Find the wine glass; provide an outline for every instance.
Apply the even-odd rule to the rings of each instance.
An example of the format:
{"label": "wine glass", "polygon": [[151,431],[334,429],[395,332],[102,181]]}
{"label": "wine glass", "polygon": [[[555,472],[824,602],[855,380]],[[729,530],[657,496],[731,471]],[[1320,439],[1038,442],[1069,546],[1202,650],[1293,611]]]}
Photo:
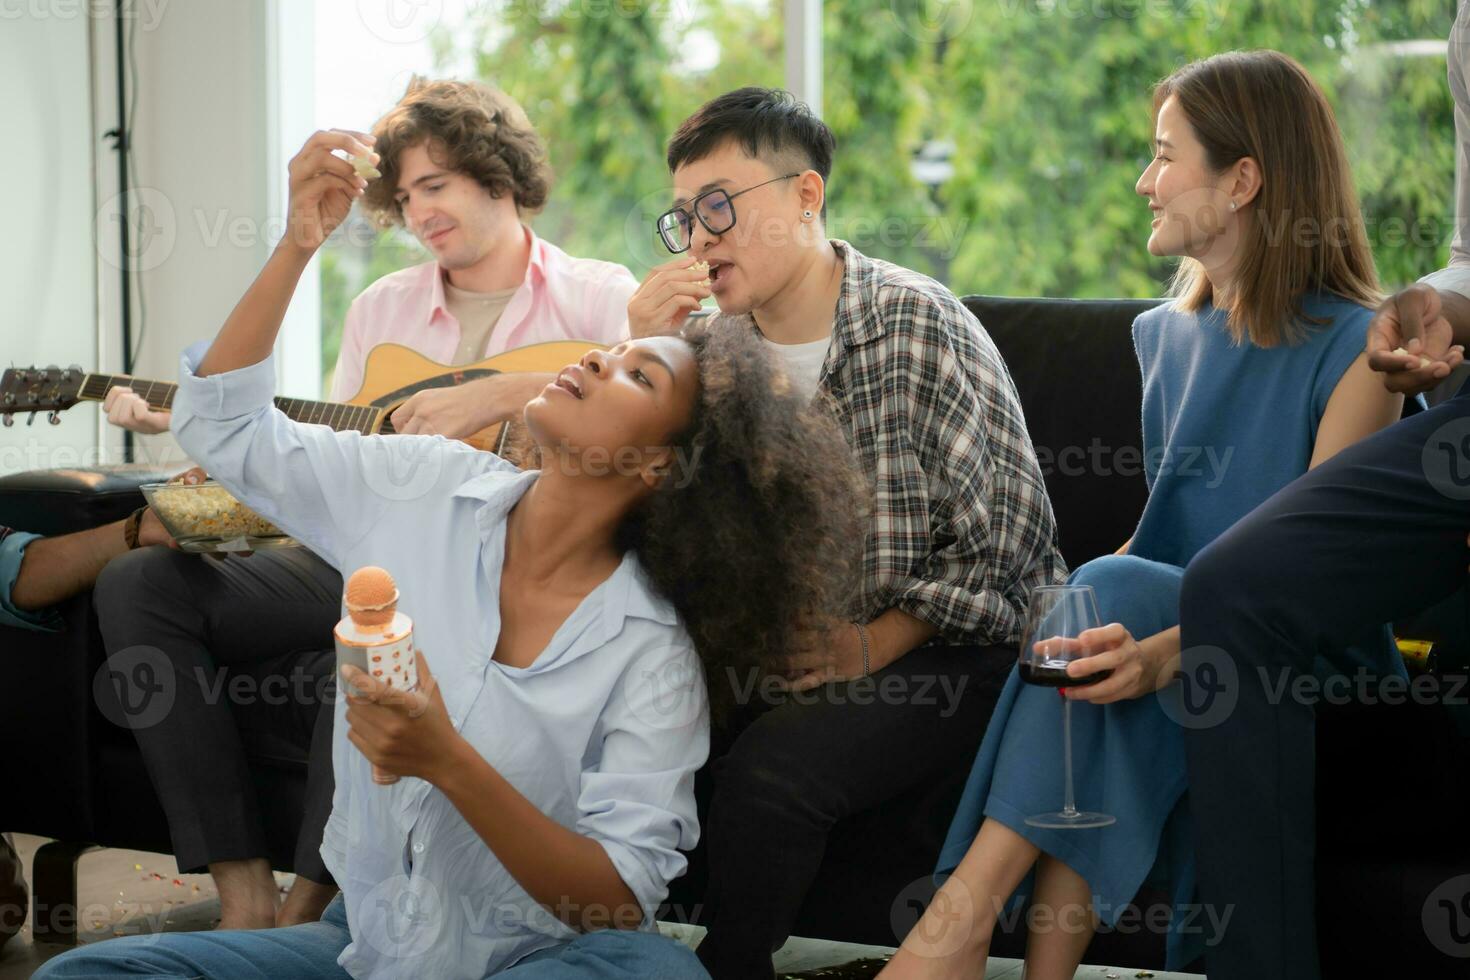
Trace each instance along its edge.
{"label": "wine glass", "polygon": [[[1081,678],[1069,677],[1066,666],[1072,661],[1090,655],[1077,640],[1082,633],[1101,625],[1094,590],[1086,585],[1052,585],[1038,587],[1033,591],[1018,661],[1018,671],[1023,682],[1049,687],[1077,687],[1099,682],[1111,674],[1111,670],[1099,671]],[[1103,813],[1080,811],[1075,807],[1072,766],[1071,718],[1072,701],[1066,698],[1063,708],[1063,735],[1065,803],[1061,811],[1025,817],[1026,825],[1054,829],[1103,827],[1114,823],[1117,818]]]}

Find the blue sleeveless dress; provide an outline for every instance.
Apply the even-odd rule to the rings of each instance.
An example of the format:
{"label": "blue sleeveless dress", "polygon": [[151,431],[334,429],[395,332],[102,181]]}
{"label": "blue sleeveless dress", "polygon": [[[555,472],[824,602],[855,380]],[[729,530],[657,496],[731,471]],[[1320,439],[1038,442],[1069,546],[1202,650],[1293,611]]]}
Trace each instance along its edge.
{"label": "blue sleeveless dress", "polygon": [[[1223,312],[1208,305],[1195,315],[1164,306],[1139,316],[1132,331],[1143,378],[1143,451],[1150,496],[1127,555],[1101,557],[1077,569],[1068,581],[1094,586],[1103,623],[1120,622],[1139,640],[1177,625],[1183,569],[1200,549],[1308,469],[1319,423],[1338,381],[1364,349],[1371,311],[1329,293],[1304,296],[1303,313],[1326,321],[1298,345],[1269,348],[1231,342]],[[1146,882],[1165,887],[1173,902],[1167,944],[1169,970],[1181,969],[1203,952],[1217,922],[1196,900],[1183,731],[1171,716],[1167,698],[1178,698],[1179,682],[1159,694],[1106,705],[1074,702],[1072,724],[1076,806],[1115,815],[1117,822],[1105,828],[1056,830],[1028,827],[1025,816],[1062,809],[1062,701],[1053,689],[1024,684],[1014,668],[994,712],[939,860],[937,876],[946,877],[961,861],[986,817],[997,820],[1076,871],[1089,883],[1102,928],[1118,927],[1118,915]],[[1391,638],[1385,626],[1316,668],[1318,676],[1391,662],[1402,673],[1399,657],[1383,657]],[[1029,895],[1033,881],[1027,876],[1006,910],[1013,914]]]}

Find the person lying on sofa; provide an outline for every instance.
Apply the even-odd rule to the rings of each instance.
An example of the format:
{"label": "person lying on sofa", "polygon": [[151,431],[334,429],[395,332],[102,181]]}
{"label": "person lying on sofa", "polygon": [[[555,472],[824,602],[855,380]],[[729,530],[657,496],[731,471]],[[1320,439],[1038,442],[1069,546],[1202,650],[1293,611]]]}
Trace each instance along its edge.
{"label": "person lying on sofa", "polygon": [[[715,979],[772,976],[771,952],[785,940],[820,865],[834,822],[922,789],[972,756],[1017,641],[1030,590],[1065,577],[1054,517],[1013,382],[993,342],[971,312],[942,284],[825,237],[825,193],[834,153],[833,134],[808,108],[782,91],[747,87],[713,99],[682,124],[667,147],[676,205],[656,224],[667,248],[681,256],[651,272],[628,306],[634,334],[673,329],[710,294],[722,312],[710,328],[752,335],[783,361],[799,393],[835,412],[848,443],[875,491],[862,586],[852,621],[802,633],[802,653],[788,664],[790,693],[758,697],[724,735],[734,741],[710,766],[714,787],[708,815],[709,883],[699,957]],[[922,696],[931,685],[955,692],[951,699]]]}
{"label": "person lying on sofa", "polygon": [[[442,363],[463,364],[535,342],[574,339],[613,344],[627,337],[626,303],[638,283],[622,265],[570,256],[532,233],[525,222],[545,204],[552,187],[546,147],[520,106],[506,94],[477,83],[414,79],[399,102],[375,124],[373,144],[381,177],[370,182],[360,204],[378,224],[403,226],[430,252],[432,260],[382,277],[356,298],[347,314],[330,397],[341,402],[358,392],[368,352],[379,343],[398,343]],[[316,921],[336,890],[319,851],[331,799],[330,707],[292,703],[303,715],[298,730],[314,732],[305,806],[294,858],[295,880],[283,903],[271,872],[261,810],[230,704],[207,694],[221,669],[309,670],[317,654],[332,647],[331,631],[340,614],[342,573],[308,548],[262,551],[247,560],[205,564],[194,557],[160,549],[137,552],[101,578],[95,600],[105,646],[111,654],[145,644],[159,649],[175,663],[180,682],[173,709],[164,720],[134,732],[169,822],[175,856],[182,871],[210,871],[220,892],[222,929]],[[418,392],[392,415],[397,432],[462,437],[515,415],[550,377],[505,373],[464,385]],[[113,390],[105,407],[114,423],[145,418],[154,429],[169,422],[125,389]],[[343,176],[356,176],[348,161],[333,157],[322,164]]]}
{"label": "person lying on sofa", "polygon": [[[321,851],[342,890],[318,922],[274,929],[167,933],[107,940],[65,953],[42,966],[38,980],[131,975],[228,980],[342,978],[694,980],[704,974],[692,951],[656,931],[652,917],[698,836],[693,776],[708,754],[710,717],[731,700],[704,678],[783,665],[800,625],[841,615],[859,571],[866,490],[833,420],[798,397],[774,358],[751,335],[699,328],[589,352],[526,406],[524,415],[544,465],[524,472],[497,456],[438,436],[370,436],[293,422],[272,406],[275,340],[293,291],[323,240],[346,216],[363,183],[331,168],[331,149],[359,150],[359,133],[335,132],[314,136],[291,166],[288,234],[214,339],[184,351],[173,429],[181,446],[245,503],[343,568],[383,567],[396,576],[413,629],[421,689],[398,692],[347,666],[332,739],[337,790]],[[404,447],[435,477],[417,500],[384,492]],[[371,765],[404,778],[390,786],[374,781]]]}
{"label": "person lying on sofa", "polygon": [[[174,542],[150,508],[144,506],[125,519],[70,534],[47,537],[0,525],[0,626],[52,632],[62,627],[56,605],[92,587],[100,571],[113,559],[131,549],[152,545],[173,546]],[[0,947],[22,927],[27,913],[27,895],[21,862],[9,834],[0,835]]]}
{"label": "person lying on sofa", "polygon": [[[1455,396],[1352,447],[1289,485],[1199,554],[1185,572],[1182,596],[1183,669],[1187,677],[1208,666],[1200,652],[1214,647],[1231,653],[1240,681],[1234,709],[1217,724],[1186,733],[1203,901],[1236,910],[1230,929],[1205,958],[1211,980],[1317,980],[1322,970],[1316,944],[1315,835],[1315,709],[1308,700],[1270,696],[1274,685],[1294,686],[1319,650],[1373,623],[1403,621],[1465,587],[1470,523],[1470,386],[1462,386]],[[1411,396],[1439,387],[1462,362],[1470,334],[1470,5],[1461,4],[1448,44],[1448,80],[1455,104],[1457,223],[1448,265],[1385,300],[1368,331],[1369,360],[1389,390]],[[1462,919],[1440,919],[1446,936],[1463,934]],[[1425,929],[1430,915],[1459,916],[1459,908],[1426,908]],[[1404,915],[1419,916],[1417,904]]]}
{"label": "person lying on sofa", "polygon": [[[1013,673],[976,760],[939,866],[945,883],[881,976],[885,980],[981,976],[998,914],[1029,894],[1032,921],[1054,925],[1031,931],[1025,975],[1043,980],[1073,976],[1100,920],[1111,924],[1153,875],[1173,895],[1174,913],[1167,938],[1168,970],[1183,969],[1228,925],[1229,907],[1209,906],[1198,916],[1190,819],[1205,807],[1187,799],[1184,725],[1159,690],[1176,682],[1180,653],[1180,589],[1185,567],[1199,550],[1291,480],[1400,418],[1402,398],[1383,389],[1363,350],[1381,294],[1340,131],[1325,95],[1297,62],[1274,51],[1227,53],[1184,66],[1154,90],[1155,156],[1136,183],[1153,216],[1149,253],[1180,258],[1172,302],[1138,316],[1133,332],[1143,380],[1143,454],[1162,460],[1149,471],[1149,496],[1136,531],[1121,553],[1093,560],[1074,571],[1069,582],[1093,587],[1104,626],[1082,633],[1076,642],[1087,654],[1066,667],[1077,683],[1059,692],[1072,702],[1071,760],[1079,779],[1078,808],[1115,817],[1111,826],[1052,829],[1030,825],[1026,818],[1058,810],[1063,782],[1062,703],[1053,688],[1026,684]],[[1356,648],[1335,654],[1329,669],[1350,673],[1357,662],[1389,662],[1392,639],[1381,619],[1346,637]],[[1180,465],[1184,452],[1230,452],[1223,473]],[[1275,542],[1257,556],[1260,565],[1276,562]]]}

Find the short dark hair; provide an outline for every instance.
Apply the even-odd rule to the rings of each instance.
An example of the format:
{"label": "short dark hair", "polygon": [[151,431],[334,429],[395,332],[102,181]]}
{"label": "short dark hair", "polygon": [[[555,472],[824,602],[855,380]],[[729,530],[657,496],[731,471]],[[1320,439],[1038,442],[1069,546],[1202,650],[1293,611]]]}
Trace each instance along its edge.
{"label": "short dark hair", "polygon": [[722,95],[706,103],[682,124],[669,142],[666,161],[671,174],[681,165],[707,157],[728,140],[735,140],[749,156],[759,158],[800,156],[805,169],[815,170],[826,182],[830,174],[835,143],[831,130],[806,105],[784,90],[759,87],[745,87]]}

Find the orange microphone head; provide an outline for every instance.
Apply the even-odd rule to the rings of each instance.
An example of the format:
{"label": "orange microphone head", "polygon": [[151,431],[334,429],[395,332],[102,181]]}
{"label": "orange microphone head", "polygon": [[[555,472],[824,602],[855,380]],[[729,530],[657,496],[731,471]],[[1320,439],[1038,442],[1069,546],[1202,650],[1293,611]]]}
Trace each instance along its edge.
{"label": "orange microphone head", "polygon": [[345,603],[355,626],[366,631],[378,631],[392,621],[399,596],[393,577],[384,569],[376,566],[367,566],[359,569],[350,576],[345,587]]}

